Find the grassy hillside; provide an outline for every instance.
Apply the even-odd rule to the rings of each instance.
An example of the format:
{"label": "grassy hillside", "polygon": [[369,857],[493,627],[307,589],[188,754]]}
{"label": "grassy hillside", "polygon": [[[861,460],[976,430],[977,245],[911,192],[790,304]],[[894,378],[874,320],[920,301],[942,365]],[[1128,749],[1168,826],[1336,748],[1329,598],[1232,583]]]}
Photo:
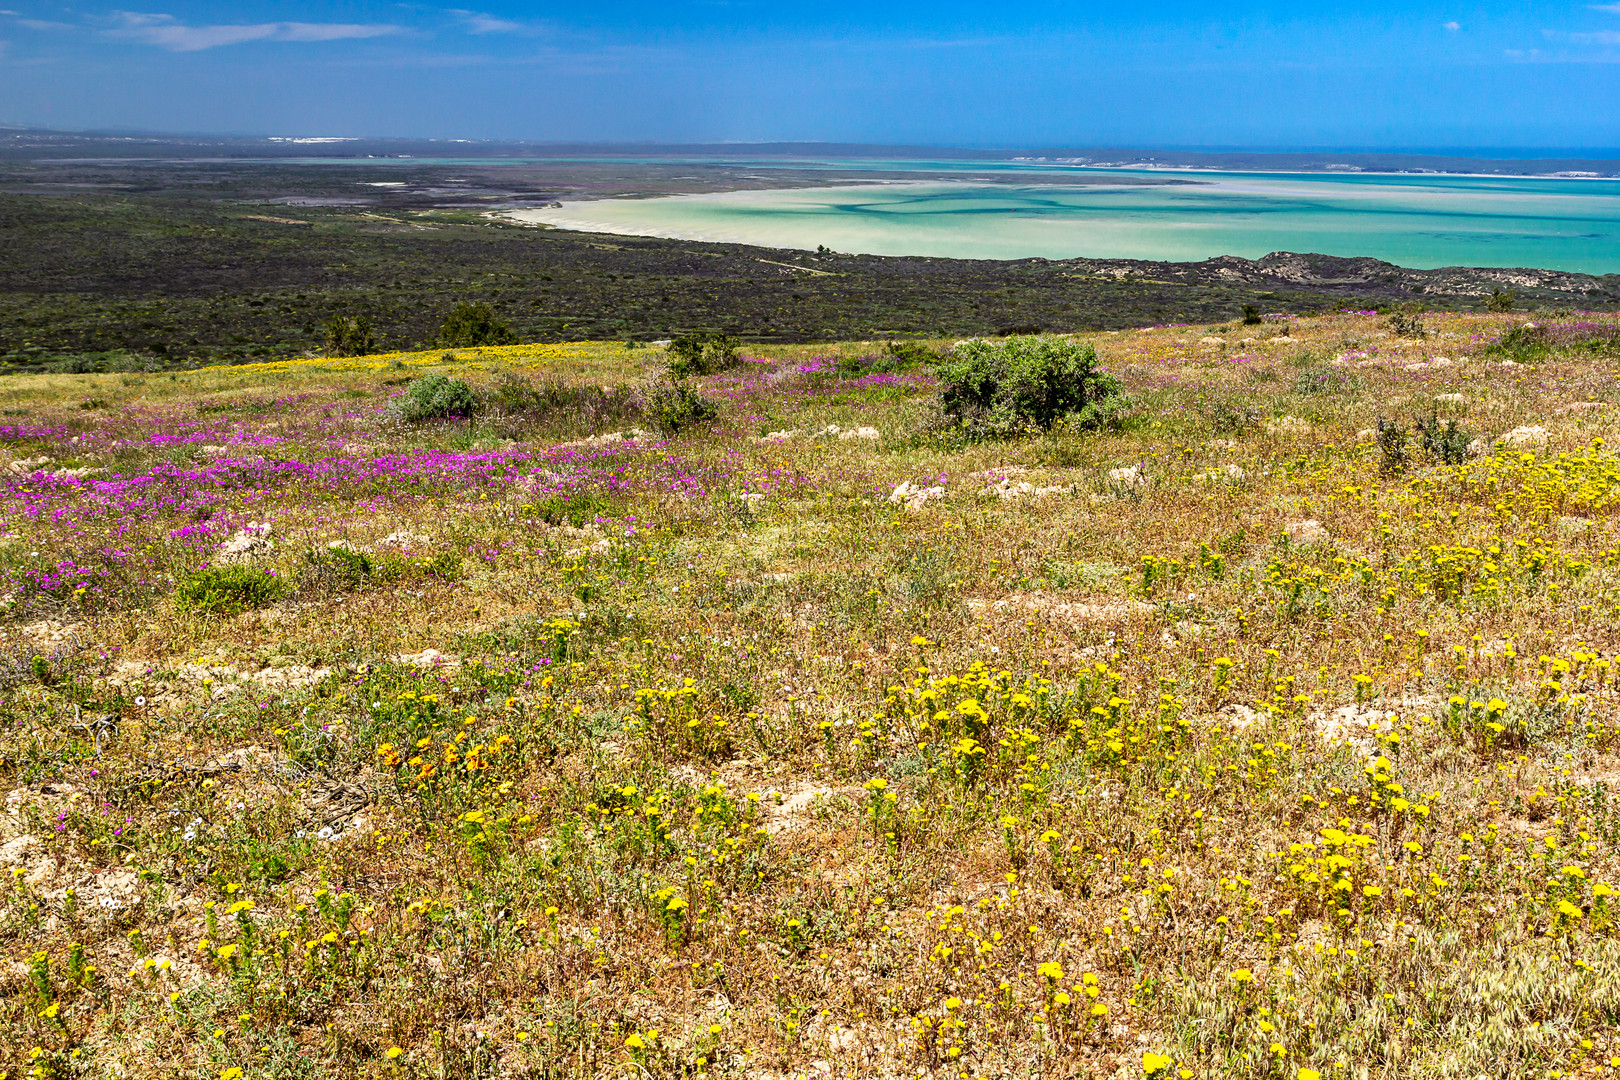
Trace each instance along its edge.
{"label": "grassy hillside", "polygon": [[[1430,1077],[1598,1075],[1620,1054],[1616,760],[1620,332],[1612,318],[1524,327],[1525,316],[1434,315],[1410,338],[1372,314],[1092,334],[1134,401],[1121,429],[973,443],[940,431],[935,376],[870,344],[748,346],[740,367],[696,381],[719,418],[670,437],[647,410],[662,351],[583,343],[216,367],[175,373],[15,376],[0,382],[0,791],[1,1073],[47,1077],[941,1076]],[[396,402],[432,373],[462,378],[483,396],[475,417],[405,423]]]}

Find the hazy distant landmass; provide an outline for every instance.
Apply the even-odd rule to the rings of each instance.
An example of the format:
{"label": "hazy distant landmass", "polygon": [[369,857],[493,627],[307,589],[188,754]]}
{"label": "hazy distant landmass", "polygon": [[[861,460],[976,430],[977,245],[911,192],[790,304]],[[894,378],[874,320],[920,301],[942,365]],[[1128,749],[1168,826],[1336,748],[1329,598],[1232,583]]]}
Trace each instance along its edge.
{"label": "hazy distant landmass", "polygon": [[226,136],[131,132],[69,132],[30,128],[0,129],[0,158],[34,157],[49,154],[66,157],[116,156],[133,158],[218,156],[287,158],[306,157],[558,158],[629,157],[649,158],[712,157],[802,159],[872,159],[978,161],[1014,161],[1080,167],[1203,169],[1228,171],[1458,173],[1490,175],[1620,177],[1620,148],[1600,152],[1537,148],[1421,151],[1346,150],[1144,149],[1109,147],[980,148],[805,142],[659,144],[655,143],[553,143],[514,141],[308,136]]}

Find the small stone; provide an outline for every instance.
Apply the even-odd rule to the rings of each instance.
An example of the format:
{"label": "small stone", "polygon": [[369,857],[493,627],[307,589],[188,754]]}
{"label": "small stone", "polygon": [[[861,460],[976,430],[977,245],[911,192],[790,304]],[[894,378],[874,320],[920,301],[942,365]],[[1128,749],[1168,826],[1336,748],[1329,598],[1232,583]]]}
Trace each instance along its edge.
{"label": "small stone", "polygon": [[1325,527],[1317,519],[1306,519],[1288,523],[1283,530],[1291,543],[1302,546],[1323,543],[1331,538]]}
{"label": "small stone", "polygon": [[1310,434],[1314,429],[1310,423],[1298,417],[1286,415],[1266,420],[1264,427],[1267,432],[1274,435],[1297,435]]}
{"label": "small stone", "polygon": [[1512,429],[1495,439],[1495,445],[1518,449],[1544,449],[1548,446],[1549,434],[1543,427],[1532,425],[1526,425]]}

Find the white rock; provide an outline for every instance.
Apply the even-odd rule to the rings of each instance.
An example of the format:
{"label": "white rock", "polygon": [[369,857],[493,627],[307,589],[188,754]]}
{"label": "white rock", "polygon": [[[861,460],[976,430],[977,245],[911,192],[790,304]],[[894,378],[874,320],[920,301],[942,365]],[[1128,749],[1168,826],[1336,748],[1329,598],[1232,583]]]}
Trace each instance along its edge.
{"label": "white rock", "polygon": [[415,549],[426,548],[432,544],[429,538],[412,533],[406,530],[398,530],[376,542],[379,547],[398,547],[404,549]]}
{"label": "white rock", "polygon": [[1462,393],[1449,393],[1447,394],[1436,395],[1435,400],[1436,404],[1459,405],[1466,404],[1467,399]]}
{"label": "white rock", "polygon": [[245,528],[239,531],[217,548],[213,557],[215,565],[251,562],[274,551],[274,543],[270,538],[271,526],[267,523],[261,524],[250,522]]}
{"label": "white rock", "polygon": [[983,496],[994,497],[1008,501],[1024,498],[1040,498],[1068,492],[1068,488],[1056,485],[1046,486],[1037,486],[1027,481],[1016,481],[1004,478],[996,483],[985,487],[979,492]]}
{"label": "white rock", "polygon": [[1272,418],[1265,421],[1264,427],[1267,432],[1274,435],[1289,435],[1310,434],[1314,429],[1310,423],[1300,418],[1288,415]]}
{"label": "white rock", "polygon": [[419,668],[432,668],[451,669],[460,667],[459,659],[444,654],[432,648],[428,648],[417,654],[397,654],[392,658],[397,662]]}
{"label": "white rock", "polygon": [[1325,527],[1317,519],[1305,519],[1288,523],[1283,530],[1290,541],[1297,545],[1308,545],[1322,543],[1332,538]]}
{"label": "white rock", "polygon": [[1141,464],[1110,469],[1107,475],[1110,482],[1132,486],[1136,486],[1146,483],[1146,476]]}
{"label": "white rock", "polygon": [[841,431],[836,436],[841,440],[850,440],[854,439],[874,441],[880,439],[880,432],[874,427],[865,426]]}
{"label": "white rock", "polygon": [[1497,437],[1495,441],[1496,445],[1519,449],[1544,449],[1548,446],[1549,433],[1543,428],[1536,425],[1525,425],[1513,429]]}
{"label": "white rock", "polygon": [[909,481],[902,481],[886,500],[890,503],[903,506],[910,510],[917,510],[928,501],[945,498],[947,493],[946,488],[940,485],[925,487],[913,484]]}
{"label": "white rock", "polygon": [[583,439],[558,444],[557,448],[589,448],[616,444],[628,441],[644,439],[650,434],[638,428],[633,428],[623,431],[613,432],[590,436]]}
{"label": "white rock", "polygon": [[1246,471],[1236,464],[1228,463],[1223,466],[1203,474],[1203,478],[1208,481],[1216,481],[1239,482],[1246,478]]}

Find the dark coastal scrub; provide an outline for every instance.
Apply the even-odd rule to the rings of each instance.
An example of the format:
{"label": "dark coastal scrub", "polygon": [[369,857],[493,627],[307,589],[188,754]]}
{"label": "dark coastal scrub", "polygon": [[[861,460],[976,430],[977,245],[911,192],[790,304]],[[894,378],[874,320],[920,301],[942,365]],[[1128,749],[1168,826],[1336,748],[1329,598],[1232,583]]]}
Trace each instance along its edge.
{"label": "dark coastal scrub", "polygon": [[1293,313],[1418,303],[1442,310],[1481,310],[1512,292],[1513,309],[1602,309],[1620,302],[1620,277],[1543,270],[1413,269],[1374,259],[1286,254],[1180,262],[1090,258],[991,260],[861,255],[799,250],[530,228],[480,210],[487,196],[541,206],[558,198],[831,181],[779,168],[762,180],[734,167],[705,170],[583,162],[489,169],[392,164],[399,188],[375,188],[376,166],[339,164],[0,160],[0,232],[7,255],[0,268],[0,370],[128,373],[323,354],[499,344],[508,332],[520,341],[667,340],[691,333],[728,334],[751,343],[874,340],[1096,330],[1229,319],[1242,310]]}
{"label": "dark coastal scrub", "polygon": [[[13,375],[0,447],[0,935],[14,966],[0,986],[0,1072],[62,1079],[115,1073],[206,1077],[756,1075],[1389,1078],[1607,1076],[1620,1052],[1616,661],[1620,654],[1620,387],[1609,359],[1616,318],[1425,313],[1419,338],[1367,310],[1065,337],[739,347],[718,372],[671,374],[672,351],[613,343],[464,348],[140,374]],[[413,386],[468,399],[473,406],[406,418]],[[658,427],[676,387],[702,414]]]}

